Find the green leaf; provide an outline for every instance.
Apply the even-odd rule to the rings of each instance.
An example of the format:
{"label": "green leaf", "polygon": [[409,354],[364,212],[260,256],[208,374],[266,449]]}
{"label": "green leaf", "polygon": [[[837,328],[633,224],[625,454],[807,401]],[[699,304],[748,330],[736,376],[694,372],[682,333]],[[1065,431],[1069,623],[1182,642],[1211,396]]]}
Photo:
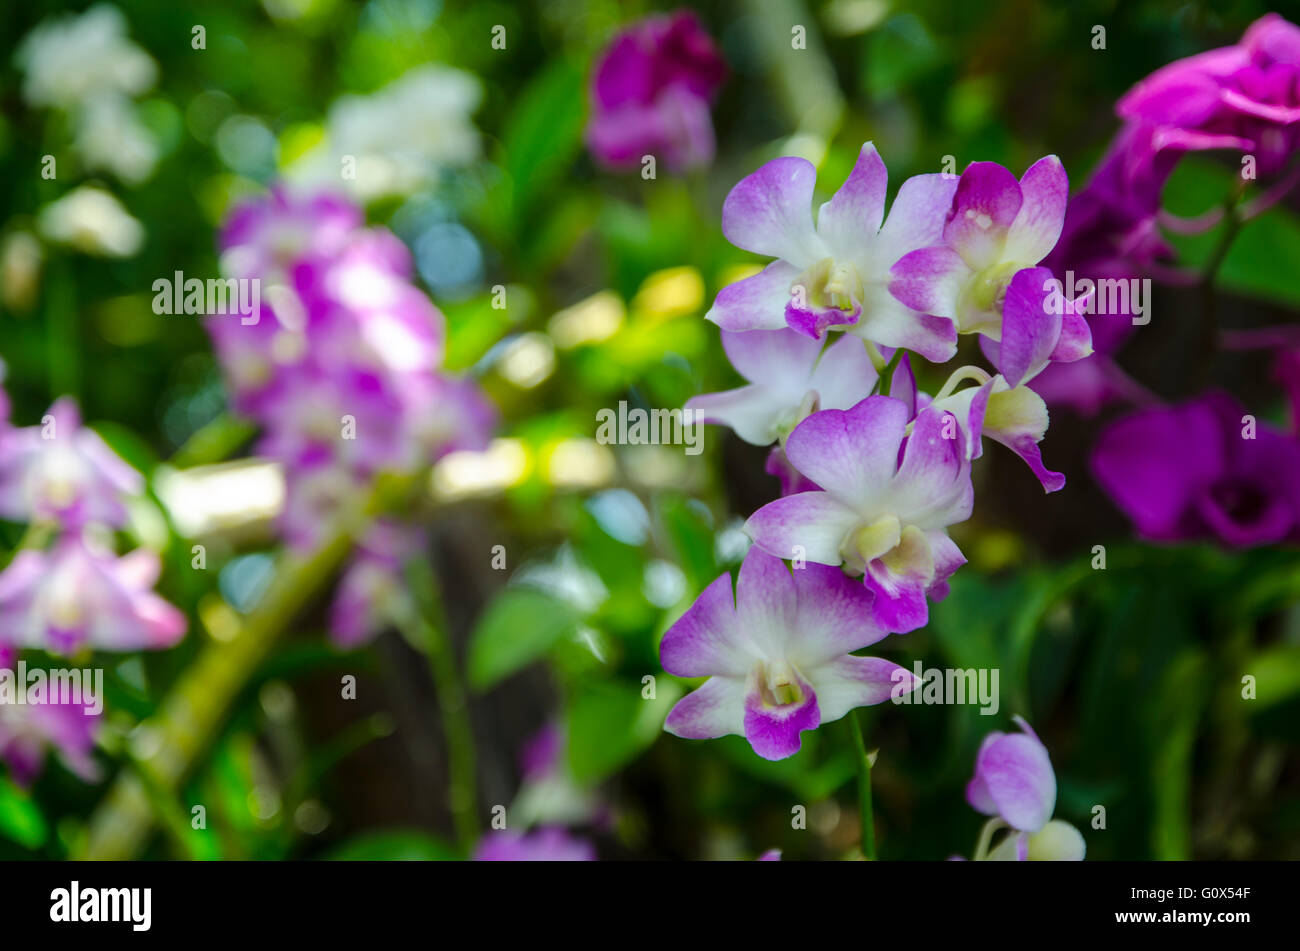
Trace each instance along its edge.
{"label": "green leaf", "polygon": [[1193,770],[1192,757],[1196,739],[1197,725],[1205,703],[1208,664],[1203,651],[1189,649],[1170,662],[1153,694],[1154,701],[1148,709],[1147,735],[1154,746],[1148,765],[1153,799],[1153,824],[1150,832],[1153,857],[1158,860],[1184,861],[1192,857],[1192,812],[1191,795]]}
{"label": "green leaf", "polygon": [[652,745],[661,733],[667,714],[682,692],[678,683],[661,676],[657,681],[654,699],[644,699],[642,684],[607,682],[588,687],[571,701],[566,716],[570,768],[579,782],[595,782],[609,775]]}
{"label": "green leaf", "polygon": [[660,500],[658,508],[659,516],[678,561],[688,579],[692,591],[700,591],[714,580],[720,574],[714,555],[714,533],[709,512],[697,503],[693,505],[683,496],[669,495]]}
{"label": "green leaf", "polygon": [[1266,709],[1288,701],[1300,694],[1300,646],[1293,644],[1281,644],[1260,652],[1246,665],[1244,672],[1255,676],[1256,702],[1258,709]]}
{"label": "green leaf", "polygon": [[0,834],[30,849],[37,849],[45,843],[48,835],[48,827],[38,805],[27,792],[18,787],[6,778],[0,777]]}
{"label": "green leaf", "polygon": [[[1283,206],[1277,206],[1242,226],[1220,268],[1217,281],[1221,288],[1300,308],[1300,285],[1293,278],[1294,262],[1300,259],[1300,218]],[[1236,181],[1236,170],[1205,159],[1185,158],[1171,177],[1163,193],[1166,208],[1177,214],[1191,217],[1211,210],[1225,201]],[[1201,235],[1166,235],[1178,251],[1180,266],[1201,269],[1220,240],[1222,224]]]}
{"label": "green leaf", "polygon": [[437,838],[418,831],[391,830],[364,834],[345,843],[326,855],[326,860],[337,861],[457,861],[464,857],[453,847]]}
{"label": "green leaf", "polygon": [[478,690],[486,689],[543,656],[562,638],[572,632],[578,620],[577,614],[571,606],[548,594],[528,587],[506,588],[489,606],[472,633],[469,646],[468,674],[471,685]]}
{"label": "green leaf", "polygon": [[503,133],[502,152],[504,167],[512,187],[511,204],[512,218],[517,226],[522,226],[537,203],[550,195],[551,186],[559,179],[580,148],[584,117],[584,71],[570,59],[559,59],[523,91]]}

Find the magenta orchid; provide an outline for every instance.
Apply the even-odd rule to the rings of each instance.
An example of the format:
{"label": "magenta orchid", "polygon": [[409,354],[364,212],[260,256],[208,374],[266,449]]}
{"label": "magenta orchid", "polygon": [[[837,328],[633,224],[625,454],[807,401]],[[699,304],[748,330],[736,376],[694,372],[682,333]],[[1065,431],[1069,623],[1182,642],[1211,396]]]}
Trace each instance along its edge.
{"label": "magenta orchid", "polygon": [[1300,140],[1300,29],[1273,12],[1252,23],[1238,44],[1205,52],[1167,65],[1144,79],[1120,100],[1116,109],[1121,117],[1150,123],[1156,126],[1163,141],[1186,148],[1235,148],[1258,156],[1262,174],[1276,173],[1292,156]]}
{"label": "magenta orchid", "polygon": [[[992,818],[985,827],[974,857],[978,860],[1083,860],[1086,845],[1079,831],[1064,821],[1052,819],[1057,793],[1056,778],[1046,748],[1023,717],[1014,717],[1020,733],[991,732],[983,741],[976,759],[975,774],[967,786],[966,797],[973,809]],[[989,850],[993,834],[1004,826],[1012,831],[995,847]]]}
{"label": "magenta orchid", "polygon": [[944,361],[955,353],[956,337],[950,322],[905,307],[887,291],[891,266],[907,253],[940,240],[944,214],[953,198],[957,180],[941,174],[919,175],[904,181],[885,220],[886,168],[873,144],[866,142],[849,177],[831,199],[820,207],[815,225],[810,211],[817,177],[813,164],[799,157],[782,157],[769,162],[734,186],[723,206],[722,229],[736,247],[777,259],[758,274],[722,289],[706,317],[727,331],[773,330],[788,326],[808,336],[819,339],[827,329],[845,329],[877,345],[909,348],[932,360]]}
{"label": "magenta orchid", "polygon": [[1278,429],[1254,420],[1230,395],[1212,392],[1177,406],[1147,408],[1118,419],[1100,434],[1090,461],[1098,482],[1144,537],[1166,541],[1210,536],[1236,548],[1300,539],[1300,443]]}
{"label": "magenta orchid", "polygon": [[942,230],[942,242],[913,251],[894,263],[889,290],[905,306],[955,322],[957,333],[979,333],[998,341],[1002,336],[1003,302],[1009,282],[1019,270],[1036,265],[1052,250],[1061,234],[1068,196],[1068,180],[1060,160],[1052,154],[1034,163],[1019,181],[1005,168],[993,162],[974,162],[962,173]]}
{"label": "magenta orchid", "polygon": [[873,395],[848,411],[826,410],[808,417],[790,436],[785,449],[792,465],[822,489],[783,497],[759,509],[744,526],[756,544],[775,556],[845,567],[860,576],[875,596],[869,610],[874,622],[887,631],[907,632],[927,623],[926,595],[940,600],[946,593],[946,580],[965,560],[945,529],[970,517],[973,501],[968,458],[944,414],[925,410],[913,420],[907,403],[891,397]]}
{"label": "magenta orchid", "polygon": [[621,31],[605,49],[592,75],[590,94],[592,113],[586,132],[587,145],[599,163],[613,169],[638,168],[646,156],[659,156],[674,170],[690,170],[712,162],[715,145],[709,105],[727,76],[727,66],[693,12],[684,10],[668,15],[647,18]]}
{"label": "magenta orchid", "polygon": [[851,654],[884,638],[888,632],[874,621],[871,594],[837,570],[812,563],[791,572],[780,559],[754,545],[742,563],[733,596],[731,576],[722,574],[663,636],[659,651],[665,671],[683,677],[708,677],[704,684],[674,705],[664,728],[679,737],[698,739],[734,734],[744,736],[758,756],[771,760],[787,758],[800,750],[801,733],[841,718],[855,708],[888,700],[892,689],[904,693],[915,685],[913,675],[889,661]]}

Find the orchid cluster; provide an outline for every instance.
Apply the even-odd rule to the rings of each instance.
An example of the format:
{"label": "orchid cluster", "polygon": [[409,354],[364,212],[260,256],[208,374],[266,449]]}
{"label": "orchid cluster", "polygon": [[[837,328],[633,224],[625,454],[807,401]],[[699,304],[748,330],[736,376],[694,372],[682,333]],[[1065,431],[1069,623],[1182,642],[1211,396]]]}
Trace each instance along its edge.
{"label": "orchid cluster", "polygon": [[[495,422],[495,411],[474,382],[441,371],[445,324],[441,313],[412,282],[411,256],[402,241],[384,228],[365,228],[359,207],[327,193],[299,196],[277,187],[268,196],[240,205],[230,214],[220,238],[222,271],[230,277],[263,281],[263,307],[257,320],[214,315],[205,320],[224,373],[234,409],[262,425],[263,433],[256,451],[282,465],[288,497],[278,526],[290,548],[305,550],[318,544],[331,511],[344,499],[362,493],[376,474],[418,472],[449,451],[484,447]],[[420,529],[401,521],[377,523],[362,540],[342,579],[330,616],[332,637],[349,647],[363,642],[410,608],[401,587],[401,562],[422,544]]]}
{"label": "orchid cluster", "polygon": [[[1076,361],[1091,353],[1090,335],[1078,301],[1064,299],[1049,270],[1038,266],[1060,235],[1068,188],[1065,171],[1054,155],[1035,162],[1020,179],[994,162],[973,162],[962,175],[925,174],[904,181],[886,217],[886,165],[868,142],[846,182],[812,217],[815,168],[802,158],[776,158],[738,183],[723,204],[722,229],[733,245],[775,259],[759,273],[722,289],[707,317],[721,327],[724,350],[749,385],[687,402],[709,422],[727,425],[748,443],[774,445],[766,467],[781,478],[783,496],[755,511],[744,526],[754,544],[743,564],[733,600],[729,576],[716,580],[662,639],[661,660],[670,674],[710,678],[671,711],[665,729],[688,738],[744,735],[759,756],[779,760],[800,750],[800,733],[916,687],[914,676],[893,664],[853,653],[893,633],[906,633],[927,624],[930,603],[946,596],[949,577],[966,561],[947,530],[970,517],[975,499],[970,470],[986,435],[1023,457],[1048,493],[1062,487],[1064,478],[1043,466],[1038,446],[1047,428],[1047,408],[1027,384],[1052,363]],[[978,335],[993,372],[974,365],[959,366],[933,396],[918,390],[911,357],[942,363],[954,358],[962,334]]]}
{"label": "orchid cluster", "polygon": [[[1243,166],[1242,186],[1225,212],[1240,224],[1292,193],[1300,177],[1294,158],[1300,147],[1300,28],[1270,13],[1249,26],[1239,43],[1168,64],[1137,84],[1116,105],[1124,125],[1085,188],[1070,203],[1061,241],[1047,262],[1059,275],[1070,269],[1093,280],[1132,279],[1146,274],[1175,283],[1202,282],[1204,277],[1172,270],[1174,252],[1161,230],[1190,233],[1218,226],[1226,213],[1210,213],[1197,222],[1178,219],[1161,209],[1162,189],[1181,159],[1189,152],[1215,150],[1237,155]],[[1126,316],[1089,316],[1096,355],[1079,362],[1051,367],[1043,376],[1041,391],[1048,401],[1092,415],[1111,402],[1137,408],[1102,431],[1090,460],[1097,480],[1145,538],[1164,541],[1211,537],[1228,546],[1244,547],[1300,540],[1300,440],[1276,427],[1258,422],[1231,395],[1213,390],[1167,407],[1121,369],[1113,357],[1134,329]],[[1240,345],[1274,349],[1274,373],[1294,407],[1300,373],[1300,341],[1291,328],[1250,333]],[[1242,202],[1244,186],[1257,175],[1263,192],[1250,203]]]}
{"label": "orchid cluster", "polygon": [[[185,634],[186,615],[152,591],[162,569],[158,553],[143,547],[119,557],[115,551],[115,531],[128,527],[129,504],[143,493],[143,479],[92,430],[82,425],[76,402],[64,397],[55,402],[38,426],[14,427],[8,422],[8,399],[0,398],[0,518],[29,524],[24,543],[0,574],[0,666],[11,669],[19,651],[32,650],[73,658],[95,650],[119,652],[170,648]],[[98,718],[81,707],[63,702],[32,705],[0,704],[0,751],[19,781],[30,782],[40,773],[47,747],[54,747],[71,770],[89,779],[98,773],[91,755]]]}

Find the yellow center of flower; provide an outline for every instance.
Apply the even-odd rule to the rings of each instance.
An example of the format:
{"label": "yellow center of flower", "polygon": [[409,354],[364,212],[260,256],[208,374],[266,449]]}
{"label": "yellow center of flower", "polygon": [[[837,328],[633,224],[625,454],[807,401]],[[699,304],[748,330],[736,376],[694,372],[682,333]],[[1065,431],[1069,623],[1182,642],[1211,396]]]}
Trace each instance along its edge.
{"label": "yellow center of flower", "polygon": [[819,261],[803,272],[793,284],[791,290],[796,306],[813,307],[820,309],[838,309],[845,312],[853,310],[855,301],[860,301],[864,293],[863,283],[854,267],[836,262],[833,258],[828,257]]}
{"label": "yellow center of flower", "polygon": [[802,703],[804,696],[798,677],[793,667],[786,660],[772,663],[760,662],[755,671],[759,695],[765,707],[781,707]]}
{"label": "yellow center of flower", "polygon": [[884,515],[872,522],[859,525],[848,533],[841,545],[841,554],[847,567],[854,573],[864,573],[867,566],[878,559],[890,573],[916,575],[932,579],[934,572],[933,553],[923,531],[914,525],[903,525],[895,515]]}

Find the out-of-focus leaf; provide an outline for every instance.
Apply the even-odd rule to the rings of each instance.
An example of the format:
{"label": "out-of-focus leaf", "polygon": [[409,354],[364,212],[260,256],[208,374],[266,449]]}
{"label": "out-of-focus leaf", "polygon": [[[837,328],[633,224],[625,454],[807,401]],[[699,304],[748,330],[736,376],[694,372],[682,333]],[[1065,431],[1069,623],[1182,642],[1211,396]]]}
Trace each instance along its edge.
{"label": "out-of-focus leaf", "polygon": [[6,778],[0,777],[0,834],[32,850],[44,845],[48,835],[48,828],[39,806],[30,795]]}
{"label": "out-of-focus leaf", "polygon": [[505,589],[487,609],[471,635],[468,662],[469,681],[475,689],[486,689],[544,655],[559,639],[572,632],[578,620],[576,613],[570,606],[550,595],[532,588],[518,587]]}
{"label": "out-of-focus leaf", "polygon": [[[825,740],[822,732],[803,733],[800,751],[784,760],[771,761],[760,758],[743,737],[727,736],[717,741],[716,747],[726,758],[751,777],[790,790],[801,802],[815,802],[825,799],[857,775],[857,763],[852,751],[846,744],[836,748]],[[832,747],[829,753],[824,751],[828,745]],[[838,725],[834,735],[840,735]]]}
{"label": "out-of-focus leaf", "polygon": [[[1300,259],[1300,218],[1282,206],[1276,206],[1257,218],[1245,224],[1235,238],[1219,269],[1218,282],[1220,287],[1300,308],[1300,285],[1293,279],[1294,262]],[[1171,177],[1163,194],[1167,207],[1178,214],[1193,215],[1212,210],[1216,199],[1221,203],[1229,194],[1237,180],[1234,168],[1192,157],[1184,159]],[[1202,268],[1221,238],[1221,225],[1201,235],[1169,235],[1170,240],[1178,250],[1180,267]]]}
{"label": "out-of-focus leaf", "polygon": [[389,830],[362,835],[347,842],[327,854],[325,858],[332,861],[455,861],[464,858],[455,848],[437,838],[419,831]]}
{"label": "out-of-focus leaf", "polygon": [[1154,746],[1148,765],[1153,801],[1153,823],[1150,832],[1152,852],[1155,859],[1180,861],[1191,858],[1192,823],[1191,812],[1192,757],[1197,725],[1208,691],[1206,680],[1206,658],[1200,650],[1190,650],[1183,653],[1166,666],[1163,678],[1150,695],[1151,704],[1148,709],[1147,734]]}
{"label": "out-of-focus leaf", "polygon": [[681,688],[669,678],[659,677],[655,686],[655,698],[643,698],[643,686],[639,683],[602,683],[586,687],[570,702],[566,715],[566,725],[570,767],[576,779],[585,782],[595,782],[612,773],[652,744],[663,730],[663,723],[672,706],[681,695]]}
{"label": "out-of-focus leaf", "polygon": [[691,590],[700,591],[717,577],[719,572],[714,553],[714,533],[707,510],[692,504],[682,496],[672,495],[660,500],[658,510],[669,543],[690,584]]}
{"label": "out-of-focus leaf", "polygon": [[1300,694],[1300,645],[1282,644],[1261,652],[1249,661],[1243,673],[1255,676],[1255,705],[1262,710],[1287,702]]}
{"label": "out-of-focus leaf", "polygon": [[503,162],[512,187],[511,204],[512,220],[521,228],[535,205],[546,195],[579,150],[583,128],[584,74],[578,64],[568,59],[560,59],[553,62],[520,96],[503,135]]}

